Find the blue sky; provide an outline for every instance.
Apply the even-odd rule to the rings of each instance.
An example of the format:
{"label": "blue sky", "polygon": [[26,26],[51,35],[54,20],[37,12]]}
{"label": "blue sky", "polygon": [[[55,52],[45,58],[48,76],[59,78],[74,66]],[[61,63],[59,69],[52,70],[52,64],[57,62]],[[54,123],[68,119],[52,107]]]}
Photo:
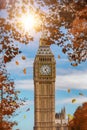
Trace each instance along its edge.
{"label": "blue sky", "polygon": [[[87,62],[85,62],[76,67],[71,66],[69,61],[68,60],[67,56],[62,53],[61,48],[56,45],[51,45],[51,49],[54,55],[55,55],[56,63],[56,78],[55,89],[56,87],[55,96],[56,94],[55,103],[55,112],[60,112],[61,110],[61,108],[65,107],[66,109],[66,115],[69,114],[73,114],[78,106],[82,104],[83,102],[87,101]],[[13,118],[18,122],[18,126],[13,130],[17,130],[15,129],[18,128],[21,130],[33,130],[34,122],[34,94],[33,75],[33,65],[34,59],[38,49],[39,45],[39,36],[41,35],[36,34],[34,42],[31,42],[27,45],[22,44],[18,44],[19,48],[22,50],[22,54],[21,54],[17,56],[9,63],[7,65],[8,72],[11,74],[11,78],[13,78],[15,82],[15,85],[16,89],[20,90],[20,92],[21,92],[19,96],[22,97],[26,97],[27,99],[27,100],[24,106],[21,107],[18,111],[19,115],[16,117]],[[23,72],[23,69],[26,68],[27,71],[26,76]],[[26,60],[22,60],[22,58],[21,58],[23,55],[26,56]],[[76,98],[76,102],[74,103],[72,103],[72,99]],[[19,61],[19,65],[17,65],[16,66],[15,61]],[[62,56],[60,57],[62,58],[58,59],[58,55]],[[79,95],[79,93],[83,93],[83,96]],[[71,90],[69,94],[68,92],[68,88],[69,89]],[[30,111],[26,111],[29,107],[30,109]]]}

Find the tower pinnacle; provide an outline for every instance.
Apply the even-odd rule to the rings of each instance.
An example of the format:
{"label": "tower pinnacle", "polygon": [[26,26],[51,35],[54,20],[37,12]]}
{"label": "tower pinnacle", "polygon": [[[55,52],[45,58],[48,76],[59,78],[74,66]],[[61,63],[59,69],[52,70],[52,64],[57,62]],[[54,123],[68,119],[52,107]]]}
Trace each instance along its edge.
{"label": "tower pinnacle", "polygon": [[47,37],[48,33],[47,31],[43,31],[40,39],[40,43],[39,46],[49,46],[48,43],[48,37],[47,39],[48,35]]}

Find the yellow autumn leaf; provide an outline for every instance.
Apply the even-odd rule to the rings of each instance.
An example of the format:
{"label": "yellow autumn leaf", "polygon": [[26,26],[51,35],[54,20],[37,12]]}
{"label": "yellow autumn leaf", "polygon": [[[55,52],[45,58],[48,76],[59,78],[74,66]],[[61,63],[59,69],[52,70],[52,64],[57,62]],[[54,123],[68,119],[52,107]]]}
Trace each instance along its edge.
{"label": "yellow autumn leaf", "polygon": [[72,103],[76,102],[76,99],[72,99]]}
{"label": "yellow autumn leaf", "polygon": [[68,113],[68,118],[73,119],[73,115],[69,114]]}
{"label": "yellow autumn leaf", "polygon": [[72,116],[70,115],[72,114],[67,114],[68,117]]}
{"label": "yellow autumn leaf", "polygon": [[22,59],[25,60],[27,58],[24,56],[22,56]]}
{"label": "yellow autumn leaf", "polygon": [[16,65],[19,65],[19,62],[17,61],[15,61]]}
{"label": "yellow autumn leaf", "polygon": [[26,115],[24,115],[24,119],[26,119]]}
{"label": "yellow autumn leaf", "polygon": [[70,89],[66,90],[68,91],[69,94],[71,90]]}
{"label": "yellow autumn leaf", "polygon": [[59,54],[58,57],[59,60],[61,58]]}
{"label": "yellow autumn leaf", "polygon": [[16,102],[13,102],[10,104],[15,105],[16,105]]}
{"label": "yellow autumn leaf", "polygon": [[26,74],[26,68],[24,68],[23,71],[24,74]]}

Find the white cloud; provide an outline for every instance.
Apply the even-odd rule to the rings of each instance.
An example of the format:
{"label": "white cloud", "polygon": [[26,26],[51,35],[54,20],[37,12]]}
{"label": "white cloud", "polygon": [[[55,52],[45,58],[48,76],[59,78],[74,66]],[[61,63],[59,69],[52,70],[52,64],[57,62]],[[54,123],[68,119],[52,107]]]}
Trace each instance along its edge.
{"label": "white cloud", "polygon": [[[6,66],[8,71],[13,71],[11,72],[16,71],[17,73],[17,70],[29,67],[32,67],[33,66],[34,58],[26,58],[26,60],[22,60],[21,56],[22,58],[22,55],[18,55],[18,56],[14,58],[11,62],[6,64],[8,66]],[[19,63],[19,65],[15,65],[17,64],[14,62],[18,61]]]}
{"label": "white cloud", "polygon": [[59,100],[56,101],[56,105],[59,104],[65,104],[72,103],[72,100],[75,99],[76,99],[76,103],[75,101],[74,104],[82,104],[83,102],[87,102],[87,97],[83,96],[85,97],[78,96],[80,97],[68,98],[67,98]]}
{"label": "white cloud", "polygon": [[[10,74],[15,80],[15,78],[18,79],[16,78],[20,79],[23,78],[21,79],[25,78],[24,79],[27,77],[28,77],[32,76],[33,72],[32,68],[34,60],[34,58],[26,58],[26,60],[22,60],[21,56],[22,58],[22,55],[20,55],[18,56],[11,61],[11,62],[6,64],[7,66],[6,65],[8,73],[10,73]],[[26,76],[23,71],[25,67],[26,69]],[[18,61],[19,65],[15,65],[17,64],[14,62]]]}
{"label": "white cloud", "polygon": [[33,80],[17,80],[16,79],[15,84],[16,89],[23,89],[34,90],[34,85]]}
{"label": "white cloud", "polygon": [[68,58],[62,58],[58,59],[58,58],[59,57],[55,58],[57,64],[60,64],[64,62],[68,62],[69,61]]}
{"label": "white cloud", "polygon": [[22,108],[28,107],[32,105],[34,105],[34,100],[28,100],[24,102],[23,101],[23,105],[21,105],[19,109]]}
{"label": "white cloud", "polygon": [[77,71],[75,72],[63,75],[57,75],[56,78],[56,89],[65,89],[69,88],[76,89],[87,89],[87,71],[81,71],[83,72],[79,71]]}
{"label": "white cloud", "polygon": [[34,104],[34,100],[28,100],[24,102],[23,101],[23,105],[19,105],[21,106],[17,109],[17,113],[24,111],[23,112],[27,111],[27,109],[31,109],[31,106],[35,105]]}
{"label": "white cloud", "polygon": [[[56,89],[69,89],[67,88],[74,89],[86,89],[87,91],[87,71],[84,72],[83,70],[83,72],[77,71],[77,73],[74,72],[74,73],[63,75],[57,75],[56,78],[56,84],[55,82]],[[16,80],[15,83],[17,85],[15,85],[17,89],[25,89],[34,90],[34,83],[33,79],[28,79],[24,80]]]}

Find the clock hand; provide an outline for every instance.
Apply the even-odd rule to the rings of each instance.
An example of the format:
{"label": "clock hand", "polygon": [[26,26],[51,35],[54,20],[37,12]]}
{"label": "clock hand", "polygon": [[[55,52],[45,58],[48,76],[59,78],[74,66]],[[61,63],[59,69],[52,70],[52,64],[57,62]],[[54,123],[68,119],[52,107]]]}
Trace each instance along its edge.
{"label": "clock hand", "polygon": [[46,73],[48,73],[48,69],[46,67],[45,71],[46,69]]}

